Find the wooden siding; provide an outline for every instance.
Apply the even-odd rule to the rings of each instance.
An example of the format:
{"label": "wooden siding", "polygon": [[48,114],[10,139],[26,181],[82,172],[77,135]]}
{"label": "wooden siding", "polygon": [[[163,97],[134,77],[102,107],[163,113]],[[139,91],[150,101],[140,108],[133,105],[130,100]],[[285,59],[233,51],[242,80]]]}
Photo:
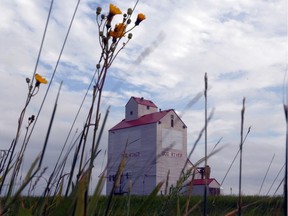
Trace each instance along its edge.
{"label": "wooden siding", "polygon": [[[107,194],[109,194],[111,190],[113,185],[113,180],[109,181],[109,176],[117,174],[116,173],[122,157],[125,157],[126,162],[126,166],[123,175],[126,179],[124,178],[122,182],[122,188],[121,190],[125,192],[128,191],[128,184],[130,180],[132,184],[132,194],[142,195],[145,194],[149,194],[154,188],[156,184],[156,178],[155,173],[156,167],[155,163],[156,157],[156,124],[151,124],[109,132],[108,152],[107,187]],[[128,174],[128,179],[127,176],[127,172]]]}
{"label": "wooden siding", "polygon": [[139,115],[138,114],[138,105],[136,101],[132,98],[131,98],[126,105],[125,114],[125,120],[128,121],[132,120],[137,119]]}
{"label": "wooden siding", "polygon": [[[165,181],[167,176],[168,171],[170,171],[168,187],[175,186],[187,159],[187,129],[185,125],[174,110],[163,111],[157,112],[157,107],[149,107],[139,104],[132,97],[126,105],[125,115],[126,121],[137,119],[143,115],[154,113],[162,114],[160,120],[152,123],[122,128],[109,131],[108,146],[107,184],[106,189],[107,194],[110,194],[120,162],[124,158],[126,165],[121,177],[120,185],[115,192],[124,193],[128,192],[129,184],[131,185],[131,194],[140,195],[146,195],[152,192],[152,191],[160,181]],[[164,194],[165,186],[162,186],[160,193]],[[130,114],[132,110],[132,116]]]}
{"label": "wooden siding", "polygon": [[138,104],[132,96],[126,105],[125,114],[125,120],[128,121],[136,119],[144,115],[152,113],[157,112],[157,107],[154,107],[146,105]]}
{"label": "wooden siding", "polygon": [[[170,171],[168,185],[168,187],[175,186],[180,176],[182,170],[187,159],[187,131],[185,126],[173,110],[171,110],[166,116],[161,119],[161,123],[158,123],[157,128],[157,154],[161,155],[157,161],[156,170],[157,182],[165,181],[167,176],[168,171]],[[178,136],[176,137],[171,136],[167,137],[167,130],[172,134],[177,132]],[[165,185],[162,186],[160,193],[164,193]],[[173,126],[172,128],[171,121],[173,120]],[[170,119],[173,114],[173,119]],[[179,133],[182,138],[179,138]],[[180,141],[182,143],[176,143]]]}

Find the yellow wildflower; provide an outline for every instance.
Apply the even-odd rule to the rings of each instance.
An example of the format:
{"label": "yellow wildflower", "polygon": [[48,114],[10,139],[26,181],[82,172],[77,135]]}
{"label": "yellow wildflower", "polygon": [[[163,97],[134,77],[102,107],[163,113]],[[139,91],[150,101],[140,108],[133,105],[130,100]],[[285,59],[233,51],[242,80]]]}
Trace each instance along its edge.
{"label": "yellow wildflower", "polygon": [[114,16],[114,15],[121,14],[122,14],[122,12],[119,8],[112,4],[110,4],[109,13],[107,17],[107,20],[110,21],[111,21]]}
{"label": "yellow wildflower", "polygon": [[35,74],[36,84],[36,86],[39,86],[41,83],[46,84],[48,83],[48,81],[40,75],[39,74]]}
{"label": "yellow wildflower", "polygon": [[145,19],[146,19],[145,15],[141,13],[139,15],[138,13],[137,19],[135,23],[135,25],[139,25],[140,21],[141,22]]}
{"label": "yellow wildflower", "polygon": [[109,36],[113,37],[114,39],[123,37],[125,35],[126,25],[122,23],[118,23],[120,24],[116,24],[114,30],[115,31],[109,31]]}

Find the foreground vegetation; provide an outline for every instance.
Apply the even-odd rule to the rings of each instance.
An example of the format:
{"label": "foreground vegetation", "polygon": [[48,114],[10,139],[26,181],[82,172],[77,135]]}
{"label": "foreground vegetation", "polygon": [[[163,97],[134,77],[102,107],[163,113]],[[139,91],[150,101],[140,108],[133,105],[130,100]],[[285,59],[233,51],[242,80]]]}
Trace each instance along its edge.
{"label": "foreground vegetation", "polygon": [[[148,206],[141,208],[147,199],[147,196],[115,196],[113,199],[109,213],[109,215],[139,215],[138,209],[141,209],[140,215],[168,215],[166,216],[182,215],[187,202],[187,197],[182,196],[173,198],[166,196],[157,196],[152,199]],[[284,215],[282,206],[283,204],[283,197],[270,197],[248,196],[243,196],[243,215],[247,216],[251,215],[255,216],[260,215],[264,216],[279,215]],[[237,209],[237,196],[218,196],[208,198],[207,214],[211,216],[227,215]],[[21,215],[30,215],[41,197],[29,197],[31,198],[21,197],[14,206],[23,206],[27,213]],[[189,205],[193,210],[190,215],[203,215],[203,197],[196,196],[191,198]],[[71,204],[69,199],[62,197],[57,202],[62,204],[56,215],[67,215],[70,209]],[[104,215],[109,198],[106,196],[101,196],[97,204],[96,215]],[[10,215],[20,215],[20,212],[16,208],[10,212]],[[53,208],[60,207],[56,204]]]}
{"label": "foreground vegetation", "polygon": [[[100,46],[101,54],[89,86],[73,122],[58,158],[52,172],[42,164],[47,149],[49,138],[57,108],[58,101],[62,83],[60,85],[51,116],[43,145],[38,155],[34,158],[29,158],[29,168],[24,178],[19,174],[23,168],[24,155],[26,155],[26,150],[35,129],[37,129],[36,123],[43,106],[57,70],[57,65],[49,82],[37,73],[38,59],[32,77],[25,79],[28,88],[28,92],[25,104],[19,116],[16,132],[9,148],[4,150],[0,162],[0,215],[21,215],[25,216],[36,215],[79,215],[83,216],[88,215],[202,215],[207,209],[207,215],[224,215],[229,216],[237,214],[238,197],[228,196],[209,197],[203,201],[203,197],[197,197],[181,196],[180,192],[182,188],[194,175],[197,166],[204,162],[206,167],[207,159],[221,150],[215,146],[210,154],[205,151],[205,156],[188,169],[185,163],[177,184],[164,196],[157,196],[161,187],[165,186],[167,191],[169,179],[169,171],[166,180],[158,184],[149,196],[115,196],[114,191],[118,186],[126,164],[125,156],[121,159],[112,190],[109,196],[101,196],[106,176],[106,167],[101,174],[91,197],[88,193],[93,186],[91,180],[92,173],[95,169],[95,160],[102,150],[99,146],[109,111],[109,107],[105,114],[101,116],[101,104],[102,92],[108,71],[116,57],[132,38],[131,31],[145,19],[145,14],[139,13],[134,23],[132,21],[132,15],[139,1],[137,0],[133,8],[128,8],[120,23],[112,24],[113,16],[122,14],[121,10],[110,3],[109,12],[103,13],[101,7],[96,8],[96,21],[99,32],[98,38]],[[282,204],[283,206],[283,197],[251,197],[245,196],[240,203],[243,215],[283,215]],[[82,120],[84,124],[78,137],[67,147],[76,120],[84,102],[89,92],[91,103],[86,119]],[[49,84],[37,114],[27,117],[28,107],[43,84]],[[201,131],[189,154],[189,159],[203,134],[205,134],[205,143],[207,148],[207,125],[213,114],[213,110],[210,116],[205,116],[205,126]],[[49,177],[40,197],[29,196],[34,192],[39,180],[44,174]],[[245,139],[243,139],[244,100],[243,101],[240,151]],[[207,78],[205,74],[205,100],[207,105]],[[201,95],[190,102],[188,107],[201,97]],[[46,33],[46,25],[43,37],[43,43]],[[78,6],[79,0],[74,12],[76,13]],[[48,13],[47,23],[51,17]],[[53,0],[49,9],[52,10]],[[71,166],[66,165],[72,160]],[[74,15],[71,20],[71,26],[74,19]],[[69,35],[70,27],[65,37]],[[62,52],[58,55],[60,61]],[[63,44],[63,50],[67,40]],[[25,198],[22,194],[28,194]],[[132,186],[128,192],[132,191]],[[241,171],[239,175],[241,180]],[[122,37],[125,42],[121,41]],[[39,57],[41,53],[40,48]]]}

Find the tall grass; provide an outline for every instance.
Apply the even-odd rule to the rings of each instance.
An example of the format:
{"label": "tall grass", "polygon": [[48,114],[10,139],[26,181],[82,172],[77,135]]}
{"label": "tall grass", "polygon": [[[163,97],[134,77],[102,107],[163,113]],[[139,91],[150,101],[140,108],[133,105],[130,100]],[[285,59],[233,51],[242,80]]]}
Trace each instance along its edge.
{"label": "tall grass", "polygon": [[[62,151],[48,180],[42,195],[37,201],[37,205],[33,206],[28,210],[24,210],[20,205],[14,212],[25,211],[31,214],[44,215],[54,215],[64,211],[70,215],[95,215],[95,203],[99,199],[105,180],[105,172],[103,172],[99,180],[92,198],[88,197],[88,193],[90,186],[94,163],[101,150],[99,148],[100,142],[106,123],[109,111],[109,108],[105,115],[101,117],[102,101],[102,95],[108,71],[114,61],[120,52],[129,42],[132,38],[132,30],[136,27],[145,19],[145,15],[139,14],[136,21],[132,22],[132,14],[136,12],[137,0],[132,9],[130,8],[123,15],[123,20],[119,23],[113,23],[115,16],[123,13],[120,9],[111,4],[109,10],[103,13],[101,7],[97,7],[96,12],[96,24],[99,33],[98,38],[101,54],[96,65],[95,71],[96,79],[94,75],[90,83],[94,83],[91,104],[86,119],[85,123],[80,135],[66,153]],[[23,166],[23,158],[28,144],[37,120],[40,114],[54,77],[68,38],[80,1],[78,0],[55,67],[49,83],[48,88],[39,109],[38,115],[29,117],[25,135],[21,146],[17,146],[20,140],[20,132],[23,128],[23,123],[26,118],[26,111],[32,99],[37,96],[41,86],[47,83],[47,80],[36,73],[51,13],[53,6],[52,0],[34,72],[31,79],[26,79],[28,90],[27,99],[19,117],[15,136],[8,151],[1,160],[1,165],[0,192],[3,197],[1,201],[1,214],[9,214],[12,212],[11,208],[19,198],[24,190],[28,188],[29,184],[28,194],[34,189],[47,168],[42,166],[43,159],[45,155],[49,138],[57,108],[60,90],[58,92],[43,146],[39,154],[32,163],[28,172],[24,180],[20,186],[16,187],[16,182],[20,167]],[[74,154],[71,169],[69,173],[63,173],[68,160],[74,149]],[[8,184],[8,191],[4,193],[3,188],[5,184]],[[64,192],[66,199],[59,199]],[[88,158],[84,157],[87,152],[91,152]],[[33,185],[32,184],[32,179],[36,179]],[[83,105],[83,101],[79,108],[79,111]],[[87,95],[86,93],[83,100],[84,101]],[[90,85],[86,91],[90,90]],[[52,186],[55,186],[52,192]]]}
{"label": "tall grass", "polygon": [[245,97],[244,97],[242,102],[241,119],[241,123],[240,138],[240,142],[239,151],[240,155],[239,170],[239,187],[238,204],[238,216],[241,216],[242,214],[242,153],[244,138],[243,134],[244,126],[245,107]]}
{"label": "tall grass", "polygon": [[[102,96],[107,75],[116,58],[133,37],[132,32],[146,17],[142,14],[138,14],[136,22],[132,23],[131,19],[139,0],[136,1],[135,5],[124,13],[122,21],[114,26],[113,17],[121,13],[120,9],[111,4],[109,12],[103,13],[101,7],[96,8],[96,24],[99,32],[98,39],[101,54],[95,68],[95,72],[87,89],[75,118],[77,118],[92,84],[93,86],[90,106],[81,131],[66,151],[64,150],[75,122],[73,122],[67,138],[63,143],[63,146],[52,172],[47,174],[49,177],[40,197],[32,197],[32,192],[48,169],[48,167],[43,167],[43,160],[47,151],[50,134],[57,111],[57,107],[61,100],[60,96],[62,82],[59,88],[51,115],[43,145],[38,155],[33,159],[26,175],[20,186],[16,186],[20,169],[23,164],[23,158],[37,122],[48,93],[62,55],[79,4],[79,0],[75,8],[72,18],[47,90],[37,114],[27,117],[26,112],[31,102],[47,81],[36,72],[49,22],[53,1],[51,3],[49,12],[34,72],[31,79],[26,79],[28,94],[23,108],[19,116],[16,128],[16,133],[6,154],[0,160],[0,192],[1,198],[0,215],[7,215],[111,215],[200,215],[204,214],[219,215],[225,214],[234,215],[237,201],[226,200],[222,197],[207,197],[207,184],[205,190],[205,197],[192,197],[193,181],[197,167],[201,164],[207,165],[207,160],[223,148],[215,146],[210,154],[207,153],[207,126],[213,115],[213,109],[208,117],[207,108],[207,74],[205,74],[205,125],[201,130],[188,156],[189,159],[204,133],[205,139],[205,155],[189,169],[185,163],[175,186],[168,191],[169,171],[165,180],[159,182],[152,192],[147,197],[137,197],[130,195],[132,184],[130,184],[127,196],[119,197],[115,196],[114,190],[118,186],[127,162],[124,156],[120,161],[113,187],[109,195],[105,197],[101,196],[106,178],[106,167],[101,174],[92,194],[88,194],[91,187],[91,178],[96,159],[101,152],[100,143],[109,113],[109,106],[104,115],[100,114],[103,108],[102,101]],[[256,209],[270,198],[265,199],[261,202],[252,201],[247,203],[243,202],[243,210],[252,207]],[[189,107],[203,95],[199,94],[186,106]],[[158,196],[162,185],[166,185],[164,196]],[[69,173],[64,172],[70,158],[72,160]],[[189,181],[188,195],[183,196],[183,188],[187,185]],[[241,132],[240,156],[243,143],[243,126]],[[20,130],[25,130],[24,138],[20,140]],[[27,127],[23,128],[24,120],[28,118]],[[8,190],[4,192],[3,187],[8,183]],[[29,192],[27,196],[23,196],[25,190]],[[242,207],[242,200],[237,203]],[[239,194],[242,189],[240,182]],[[245,116],[242,112],[242,121]]]}

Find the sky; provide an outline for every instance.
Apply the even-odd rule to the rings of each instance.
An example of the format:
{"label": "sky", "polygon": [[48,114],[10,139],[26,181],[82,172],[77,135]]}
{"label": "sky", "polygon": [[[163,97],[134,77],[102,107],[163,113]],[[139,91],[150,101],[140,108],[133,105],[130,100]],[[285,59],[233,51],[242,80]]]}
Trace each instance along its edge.
{"label": "sky", "polygon": [[[221,183],[239,148],[242,101],[245,96],[244,135],[248,133],[243,148],[242,193],[249,195],[282,193],[282,186],[276,191],[284,175],[283,169],[277,178],[285,159],[286,128],[282,102],[288,102],[286,73],[288,56],[287,51],[287,1],[283,0],[200,0],[183,1],[167,0],[152,1],[140,0],[132,17],[136,18],[137,13],[144,13],[147,17],[133,32],[133,38],[120,53],[109,70],[103,94],[102,113],[111,105],[110,112],[101,143],[101,153],[95,164],[95,174],[100,173],[105,167],[105,158],[108,138],[107,131],[124,118],[124,108],[131,96],[142,97],[152,100],[160,109],[175,109],[187,126],[188,134],[188,152],[190,151],[204,124],[204,96],[191,105],[194,97],[203,92],[205,72],[208,78],[208,113],[215,109],[213,117],[208,125],[208,152],[212,151],[215,144],[220,140],[218,147],[224,146],[222,150],[207,160],[211,168],[211,176]],[[97,25],[95,21],[95,10],[99,6],[108,13],[109,3],[115,4],[124,12],[136,2],[131,0],[123,1],[81,0],[48,94],[26,153],[21,173],[25,172],[42,147],[60,82],[63,81],[56,115],[43,164],[48,167],[44,177],[52,169],[64,143],[91,79],[100,56]],[[24,80],[33,75],[51,1],[21,0],[2,0],[0,6],[0,102],[0,135],[1,149],[8,149],[16,132],[17,120],[24,105],[27,94],[27,85]],[[58,59],[77,1],[55,0],[43,45],[37,72],[50,81]],[[222,184],[224,194],[238,194],[239,156]],[[41,85],[39,92],[32,100],[27,110],[26,118],[37,113],[48,85]],[[72,136],[77,136],[83,126],[91,98],[91,91],[72,129]],[[204,140],[202,137],[190,159],[194,163],[204,156]],[[98,176],[94,174],[93,182],[97,182]],[[25,134],[25,126],[21,134]],[[263,182],[267,170],[267,176]]]}

